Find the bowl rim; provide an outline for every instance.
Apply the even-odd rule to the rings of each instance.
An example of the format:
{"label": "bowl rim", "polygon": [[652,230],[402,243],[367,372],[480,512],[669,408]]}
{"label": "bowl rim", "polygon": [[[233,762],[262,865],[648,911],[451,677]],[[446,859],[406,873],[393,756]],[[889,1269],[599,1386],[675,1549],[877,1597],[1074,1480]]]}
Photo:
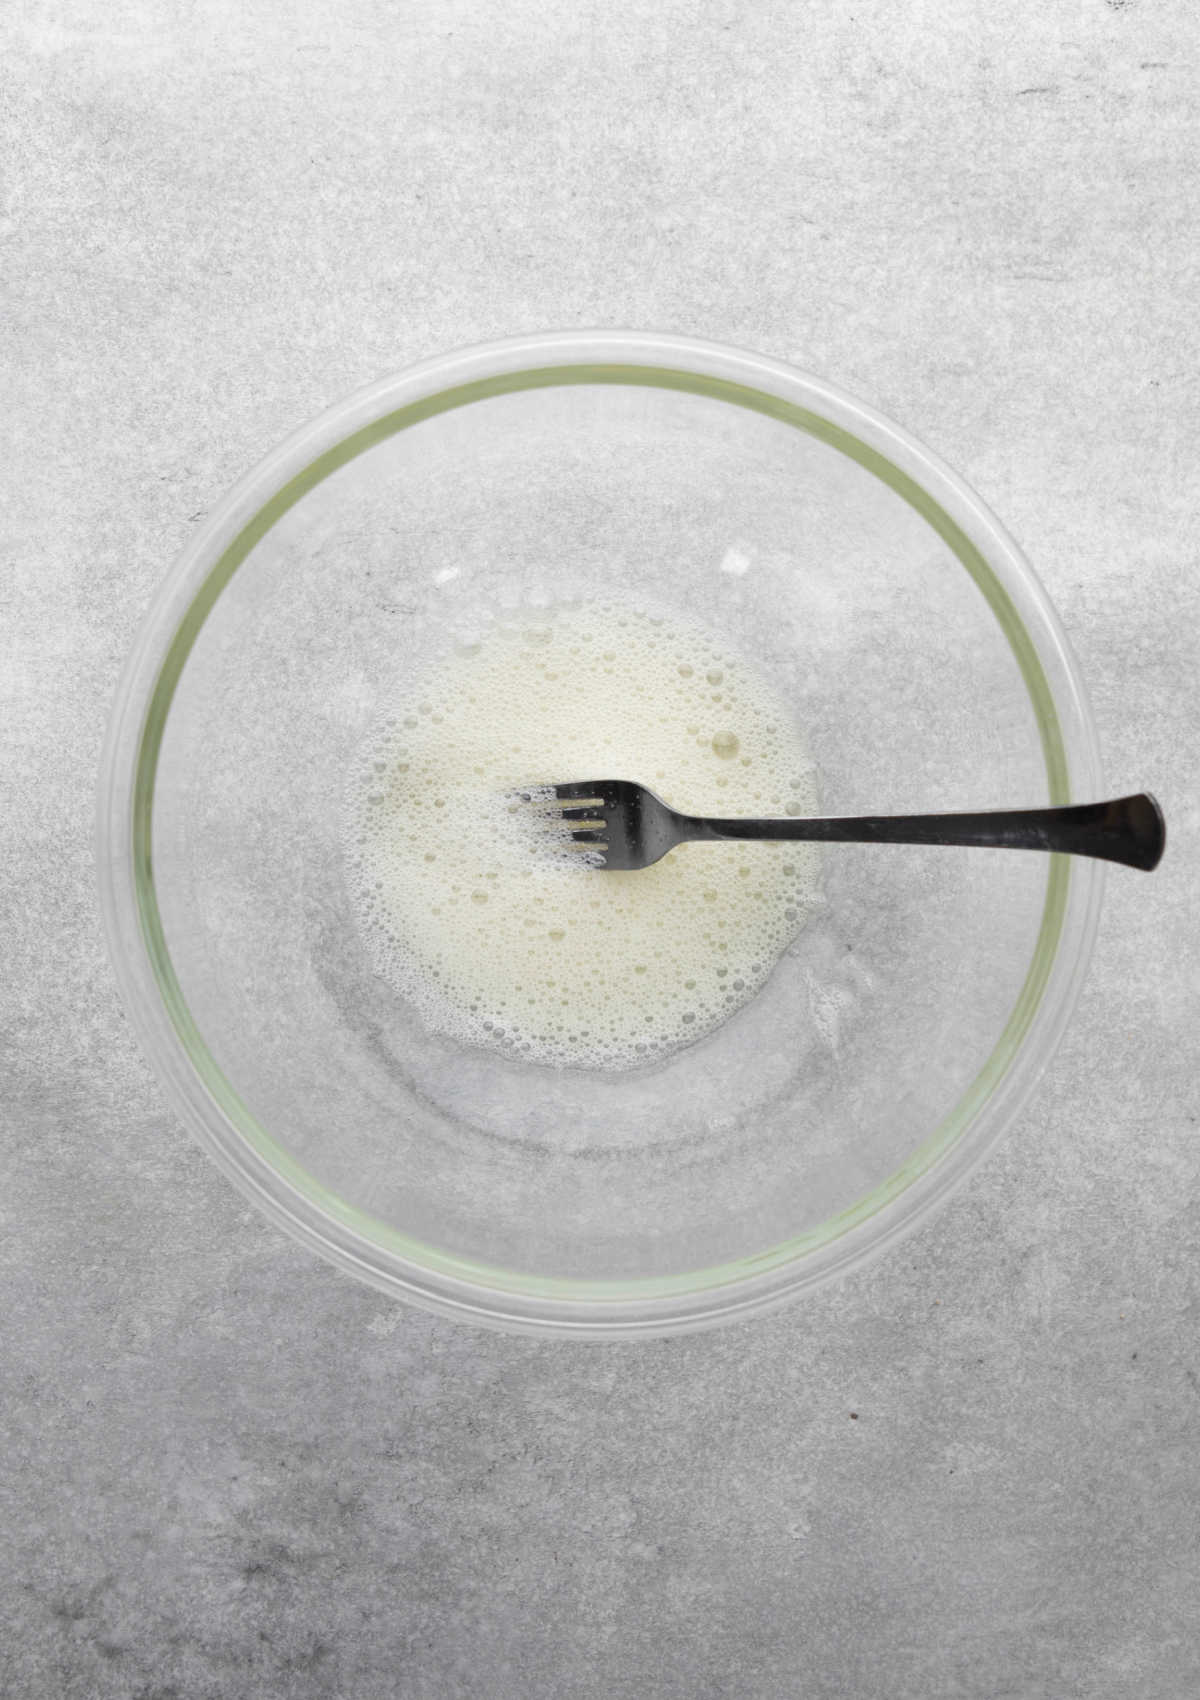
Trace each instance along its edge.
{"label": "bowl rim", "polygon": [[1001,1038],[971,1087],[895,1173],[839,1216],[780,1246],[717,1268],[630,1282],[563,1280],[519,1275],[445,1254],[386,1228],[323,1188],[257,1123],[225,1079],[192,1021],[156,919],[152,851],[154,767],[174,685],[208,610],[255,543],[309,488],[374,442],[430,415],[499,394],[569,383],[635,383],[708,395],[770,415],[832,443],[880,477],[927,519],[979,584],[1015,653],[1038,721],[1052,802],[1102,794],[1102,774],[1096,735],[1079,670],[1057,615],[1018,545],[964,481],[901,427],[841,388],[769,357],[700,339],[645,331],[581,330],[508,338],[426,359],[348,395],[286,438],[228,492],[177,558],[151,604],[121,675],[107,728],[98,781],[96,847],[101,910],[109,952],[130,1018],[175,1111],[222,1171],[259,1210],[302,1243],[375,1287],[444,1314],[521,1332],[614,1338],[692,1330],[757,1314],[878,1256],[943,1203],[993,1148],[1024,1105],[1054,1053],[1080,994],[1093,946],[1103,886],[1102,864],[1050,856],[1042,924],[1028,975]]}

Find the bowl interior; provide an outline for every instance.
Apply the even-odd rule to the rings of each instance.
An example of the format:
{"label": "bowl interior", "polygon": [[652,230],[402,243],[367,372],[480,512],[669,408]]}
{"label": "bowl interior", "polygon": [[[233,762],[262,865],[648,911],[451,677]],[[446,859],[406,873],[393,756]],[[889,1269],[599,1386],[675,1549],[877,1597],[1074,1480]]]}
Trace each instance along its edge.
{"label": "bowl interior", "polygon": [[430,1032],[374,969],[355,920],[342,846],[345,782],[394,691],[464,634],[516,607],[568,598],[665,604],[745,653],[789,699],[815,761],[827,813],[908,811],[1066,800],[1072,778],[1047,639],[1013,575],[970,544],[925,488],[827,414],[710,376],[611,364],[518,373],[385,412],[272,488],[206,568],[166,656],[138,752],[142,848],[137,897],[160,988],[185,1052],[228,1128],[289,1189],[399,1266],[450,1270],[468,1282],[537,1294],[663,1293],[725,1282],[829,1245],[962,1140],[1017,1054],[1055,960],[1068,894],[1067,864],[1035,855],[847,846],[824,852],[822,902],[760,995],[707,1039],[659,1064],[622,1076],[551,1070],[454,1045]]}

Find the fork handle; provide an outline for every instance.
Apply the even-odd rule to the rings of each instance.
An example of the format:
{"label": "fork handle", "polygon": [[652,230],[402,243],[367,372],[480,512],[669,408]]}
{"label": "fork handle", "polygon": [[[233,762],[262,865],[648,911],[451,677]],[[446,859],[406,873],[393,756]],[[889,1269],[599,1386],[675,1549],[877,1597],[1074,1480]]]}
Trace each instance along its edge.
{"label": "fork handle", "polygon": [[1149,871],[1159,863],[1165,846],[1165,822],[1155,797],[1144,792],[1108,801],[1048,808],[899,816],[868,816],[749,819],[677,816],[680,836],[692,840],[760,840],[947,845],[1025,849],[1083,855]]}

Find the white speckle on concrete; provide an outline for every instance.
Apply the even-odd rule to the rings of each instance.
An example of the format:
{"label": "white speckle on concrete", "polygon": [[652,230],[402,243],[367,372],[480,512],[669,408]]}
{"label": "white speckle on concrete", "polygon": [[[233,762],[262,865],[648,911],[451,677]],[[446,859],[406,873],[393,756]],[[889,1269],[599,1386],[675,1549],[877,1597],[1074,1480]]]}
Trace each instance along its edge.
{"label": "white speckle on concrete", "polygon": [[366,1327],[368,1332],[381,1338],[386,1339],[391,1337],[404,1320],[403,1314],[399,1307],[394,1307],[390,1310],[382,1312],[373,1317],[367,1322]]}

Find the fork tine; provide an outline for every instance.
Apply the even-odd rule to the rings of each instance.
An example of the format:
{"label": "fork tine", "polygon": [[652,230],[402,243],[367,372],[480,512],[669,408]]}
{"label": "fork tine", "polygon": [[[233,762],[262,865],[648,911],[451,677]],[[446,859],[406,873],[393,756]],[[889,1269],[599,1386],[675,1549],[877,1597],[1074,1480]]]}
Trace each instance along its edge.
{"label": "fork tine", "polygon": [[554,796],[560,801],[579,802],[591,802],[598,806],[603,802],[597,782],[573,782],[553,786]]}
{"label": "fork tine", "polygon": [[569,835],[576,844],[585,845],[597,845],[608,849],[608,843],[603,826],[598,830],[584,830],[574,831]]}
{"label": "fork tine", "polygon": [[555,821],[572,822],[592,822],[597,825],[604,825],[604,820],[598,804],[596,807],[588,806],[575,807],[564,809],[552,817]]}

